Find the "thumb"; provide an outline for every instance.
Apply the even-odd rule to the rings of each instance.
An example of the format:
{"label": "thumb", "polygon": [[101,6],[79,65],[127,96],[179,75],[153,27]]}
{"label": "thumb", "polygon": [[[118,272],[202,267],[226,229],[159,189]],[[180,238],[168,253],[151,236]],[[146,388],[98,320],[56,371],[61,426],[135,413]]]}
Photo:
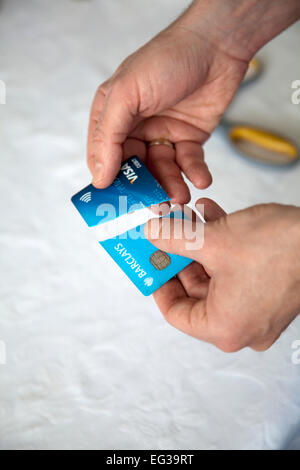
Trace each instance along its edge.
{"label": "thumb", "polygon": [[145,227],[145,234],[151,243],[161,250],[169,253],[181,255],[202,263],[205,257],[205,253],[204,236],[207,231],[205,225],[199,220],[194,221],[186,219],[168,218],[156,218],[149,220]]}
{"label": "thumb", "polygon": [[135,88],[129,84],[127,78],[117,78],[112,84],[105,98],[102,110],[92,136],[92,141],[93,161],[91,165],[94,187],[103,188],[111,184],[120,169],[123,151],[122,146],[131,130],[139,122],[138,113],[138,98]]}
{"label": "thumb", "polygon": [[218,237],[214,226],[214,222],[226,215],[225,211],[217,204],[213,200],[206,198],[201,198],[196,203],[196,207],[206,221],[205,225],[195,212],[191,211],[186,205],[183,212],[189,217],[184,219],[170,218],[158,218],[152,219],[145,225],[145,234],[149,241],[158,248],[169,253],[181,255],[197,261],[201,264],[208,262],[210,264],[211,258],[218,241]]}

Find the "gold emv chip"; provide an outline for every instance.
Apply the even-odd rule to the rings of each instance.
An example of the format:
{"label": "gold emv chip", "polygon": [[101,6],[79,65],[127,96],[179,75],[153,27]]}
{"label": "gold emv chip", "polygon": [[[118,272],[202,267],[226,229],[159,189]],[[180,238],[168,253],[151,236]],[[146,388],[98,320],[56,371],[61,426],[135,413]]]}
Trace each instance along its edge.
{"label": "gold emv chip", "polygon": [[169,266],[171,262],[171,258],[170,257],[166,252],[159,250],[158,250],[152,254],[150,258],[150,261],[153,266],[158,270],[162,271],[163,270]]}

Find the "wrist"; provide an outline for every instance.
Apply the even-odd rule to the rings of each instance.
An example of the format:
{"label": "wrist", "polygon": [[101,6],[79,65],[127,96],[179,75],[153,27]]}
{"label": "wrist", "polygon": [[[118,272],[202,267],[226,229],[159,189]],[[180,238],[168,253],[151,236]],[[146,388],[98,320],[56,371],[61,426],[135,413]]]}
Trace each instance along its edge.
{"label": "wrist", "polygon": [[202,38],[206,38],[216,47],[234,57],[248,62],[258,50],[266,43],[300,18],[300,0],[211,0],[208,2],[205,0],[194,0],[191,6],[179,20],[181,25],[199,34]]}

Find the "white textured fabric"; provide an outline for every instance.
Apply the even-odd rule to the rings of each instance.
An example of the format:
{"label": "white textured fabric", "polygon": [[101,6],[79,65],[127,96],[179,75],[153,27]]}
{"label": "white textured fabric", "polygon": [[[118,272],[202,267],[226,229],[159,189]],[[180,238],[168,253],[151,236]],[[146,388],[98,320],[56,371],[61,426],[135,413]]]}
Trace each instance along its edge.
{"label": "white textured fabric", "polygon": [[[0,77],[7,85],[7,105],[0,105],[0,139],[1,143],[0,200],[1,225],[0,240],[1,273],[0,294],[0,338],[6,345],[7,365],[0,365],[0,449],[147,449],[151,448],[196,449],[265,449],[300,448],[300,366],[292,364],[292,342],[300,338],[300,317],[296,320],[268,352],[257,353],[247,349],[235,354],[227,355],[210,346],[182,334],[166,324],[151,298],[144,298],[92,238],[70,202],[70,196],[91,180],[85,162],[85,145],[89,106],[97,86],[112,73],[121,60],[172,20],[189,3],[184,0],[72,0],[3,0],[0,7],[1,61]],[[231,116],[280,130],[299,141],[300,106],[291,104],[291,81],[300,79],[299,46],[300,23],[266,46],[260,54],[265,63],[265,72],[260,81],[241,90],[231,110]],[[258,167],[236,156],[217,131],[206,146],[206,157],[214,176],[214,185],[205,192],[193,191],[193,198],[206,194],[231,211],[257,203],[273,201],[300,204],[299,182],[300,167],[281,171]]]}

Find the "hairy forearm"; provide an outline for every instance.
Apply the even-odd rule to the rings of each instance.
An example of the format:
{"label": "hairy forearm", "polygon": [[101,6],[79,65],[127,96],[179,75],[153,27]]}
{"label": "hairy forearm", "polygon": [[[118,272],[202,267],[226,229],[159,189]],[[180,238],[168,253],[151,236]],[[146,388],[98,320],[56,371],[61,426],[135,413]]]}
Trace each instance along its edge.
{"label": "hairy forearm", "polygon": [[191,6],[179,20],[181,25],[203,36],[223,50],[237,58],[248,60],[265,44],[300,18],[300,0],[194,0]]}

